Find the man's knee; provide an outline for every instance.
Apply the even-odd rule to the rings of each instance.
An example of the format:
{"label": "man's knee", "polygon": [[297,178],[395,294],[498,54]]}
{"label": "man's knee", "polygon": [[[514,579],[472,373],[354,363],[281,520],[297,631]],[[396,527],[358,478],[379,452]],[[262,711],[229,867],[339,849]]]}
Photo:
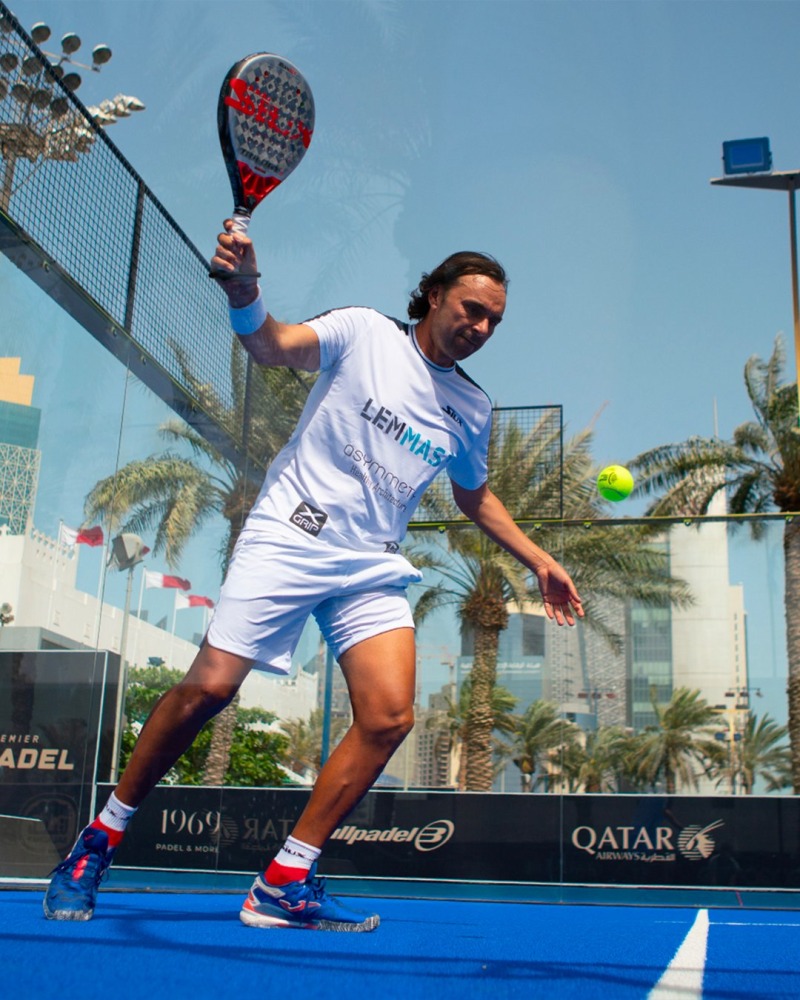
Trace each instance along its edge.
{"label": "man's knee", "polygon": [[222,681],[206,678],[200,681],[187,676],[172,689],[172,698],[184,716],[202,718],[206,721],[214,717],[232,702],[238,690],[238,686]]}
{"label": "man's knee", "polygon": [[187,674],[172,690],[173,697],[188,715],[197,715],[209,719],[220,712],[232,702],[250,668],[250,662],[204,645],[201,649]]}
{"label": "man's knee", "polygon": [[366,719],[358,720],[361,727],[374,741],[381,743],[394,749],[400,745],[412,729],[415,721],[413,705],[404,706],[395,709],[388,707],[381,710]]}

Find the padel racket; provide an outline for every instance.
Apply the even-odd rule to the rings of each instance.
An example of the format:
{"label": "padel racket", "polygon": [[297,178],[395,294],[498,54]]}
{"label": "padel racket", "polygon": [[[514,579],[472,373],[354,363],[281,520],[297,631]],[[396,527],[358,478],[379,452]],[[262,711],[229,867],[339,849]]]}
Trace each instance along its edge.
{"label": "padel racket", "polygon": [[[310,143],[315,125],[315,109],[313,95],[305,78],[289,61],[275,54],[257,53],[238,61],[227,73],[220,91],[217,116],[220,141],[234,200],[234,231],[246,234],[253,210],[299,165]],[[214,278],[237,277],[233,272],[214,272]]]}

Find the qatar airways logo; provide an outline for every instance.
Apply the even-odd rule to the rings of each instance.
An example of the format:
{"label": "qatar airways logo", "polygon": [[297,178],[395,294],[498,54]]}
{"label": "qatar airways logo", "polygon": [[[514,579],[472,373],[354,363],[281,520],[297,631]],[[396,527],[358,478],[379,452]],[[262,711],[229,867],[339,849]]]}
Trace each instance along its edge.
{"label": "qatar airways logo", "polygon": [[432,467],[438,467],[451,456],[444,447],[433,445],[430,439],[425,438],[400,416],[369,398],[362,408],[360,415],[379,430],[391,437],[401,445]]}
{"label": "qatar airways logo", "polygon": [[712,833],[725,824],[721,819],[705,825],[693,824],[676,831],[670,826],[657,826],[653,829],[643,826],[606,826],[601,829],[587,825],[575,827],[570,838],[573,846],[600,861],[675,862],[679,854],[691,861],[707,860],[717,848]]}

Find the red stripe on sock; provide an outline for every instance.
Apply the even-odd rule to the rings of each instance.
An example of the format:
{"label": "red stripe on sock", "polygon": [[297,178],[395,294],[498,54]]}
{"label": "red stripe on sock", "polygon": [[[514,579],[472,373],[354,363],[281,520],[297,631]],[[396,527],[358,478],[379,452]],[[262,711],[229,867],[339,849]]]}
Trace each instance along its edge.
{"label": "red stripe on sock", "polygon": [[276,886],[282,886],[292,882],[301,882],[305,881],[309,873],[309,869],[281,865],[277,861],[273,860],[268,867],[264,875],[266,881],[270,884]]}
{"label": "red stripe on sock", "polygon": [[102,830],[107,834],[109,847],[116,848],[121,842],[125,832],[112,829],[102,822],[98,817],[90,824],[93,828]]}

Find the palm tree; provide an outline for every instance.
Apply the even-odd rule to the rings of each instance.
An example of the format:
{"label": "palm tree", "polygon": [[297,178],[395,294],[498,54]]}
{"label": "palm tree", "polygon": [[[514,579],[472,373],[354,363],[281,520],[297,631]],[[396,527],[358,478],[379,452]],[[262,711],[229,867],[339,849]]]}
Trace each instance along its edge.
{"label": "palm tree", "polygon": [[618,790],[620,776],[625,775],[629,767],[631,744],[631,736],[620,727],[614,726],[606,726],[587,733],[581,754],[576,756],[577,763],[576,784],[588,793],[612,792]]}
{"label": "palm tree", "polygon": [[[647,511],[648,515],[701,515],[707,513],[713,497],[725,491],[730,514],[757,514],[778,510],[787,514],[783,533],[788,677],[788,727],[790,742],[792,781],[795,794],[800,793],[800,616],[796,613],[800,603],[800,517],[790,516],[800,513],[800,446],[796,385],[784,382],[785,352],[782,336],[777,337],[769,360],[753,356],[745,364],[744,381],[756,418],[737,426],[730,441],[694,437],[682,443],[664,445],[641,454],[629,464],[638,481],[638,492],[656,496]],[[763,531],[763,525],[756,520],[750,526],[755,538]]]}
{"label": "palm tree", "polygon": [[[468,728],[467,722],[471,700],[472,677],[468,675],[460,686],[457,699],[447,699],[446,718],[433,716],[428,719],[427,726],[439,730],[434,756],[447,753],[450,759],[447,773],[455,773],[458,790],[466,790],[463,747]],[[492,732],[501,735],[492,737],[493,773],[501,768],[511,752],[509,744],[502,738],[512,736],[516,731],[518,719],[513,712],[518,700],[508,689],[501,685],[494,685],[491,705],[493,720]]]}
{"label": "palm tree", "polygon": [[[541,603],[538,588],[526,569],[480,531],[456,528],[408,551],[414,563],[435,571],[439,582],[425,591],[414,606],[418,624],[435,608],[455,604],[463,625],[474,637],[471,700],[464,741],[467,790],[488,791],[492,783],[492,691],[495,685],[499,635],[508,625],[508,605],[523,606],[529,602]],[[561,469],[553,467],[554,440],[562,432],[544,421],[525,434],[512,420],[500,432],[494,431],[489,448],[489,486],[516,519],[530,519],[533,511],[552,511],[562,492],[568,504],[565,517],[589,522],[601,516],[607,507],[595,488],[597,470],[590,453],[592,434],[588,428],[565,444]],[[651,541],[657,529],[646,525],[627,526],[625,531],[595,526],[590,530],[568,531],[541,523],[529,523],[522,528],[546,550],[557,553],[585,597],[639,598],[643,603],[663,605],[665,600],[684,606],[691,600],[687,587],[669,576],[665,553]],[[623,639],[606,621],[602,601],[588,605],[586,622],[619,650]],[[433,521],[443,513],[441,494],[436,491],[422,501]]]}
{"label": "palm tree", "polygon": [[667,795],[675,794],[678,782],[695,790],[698,786],[698,776],[693,765],[699,765],[702,773],[709,776],[724,765],[724,750],[714,738],[711,727],[717,717],[717,711],[702,698],[699,691],[682,687],[674,690],[669,705],[659,706],[653,690],[651,700],[658,721],[638,736],[638,773],[652,788],[663,778]]}
{"label": "palm tree", "polygon": [[[316,777],[322,765],[322,750],[324,723],[324,709],[318,708],[313,710],[307,720],[299,718],[281,721],[280,728],[290,741],[286,759],[287,766],[296,772]],[[341,740],[348,726],[348,720],[340,717],[332,717],[331,722],[331,750]]]}
{"label": "palm tree", "polygon": [[791,774],[789,747],[781,742],[787,737],[787,728],[776,723],[769,714],[759,717],[749,712],[739,741],[732,743],[732,763],[727,769],[733,791],[737,778],[744,794],[751,795],[756,777],[763,777],[767,784],[767,791],[776,791],[791,785]]}
{"label": "palm tree", "polygon": [[547,787],[553,776],[550,770],[541,768],[544,760],[556,765],[560,754],[574,744],[578,735],[578,726],[560,717],[557,705],[540,699],[531,703],[518,722],[512,749],[512,758],[521,773],[523,791],[530,791],[542,782]]}

